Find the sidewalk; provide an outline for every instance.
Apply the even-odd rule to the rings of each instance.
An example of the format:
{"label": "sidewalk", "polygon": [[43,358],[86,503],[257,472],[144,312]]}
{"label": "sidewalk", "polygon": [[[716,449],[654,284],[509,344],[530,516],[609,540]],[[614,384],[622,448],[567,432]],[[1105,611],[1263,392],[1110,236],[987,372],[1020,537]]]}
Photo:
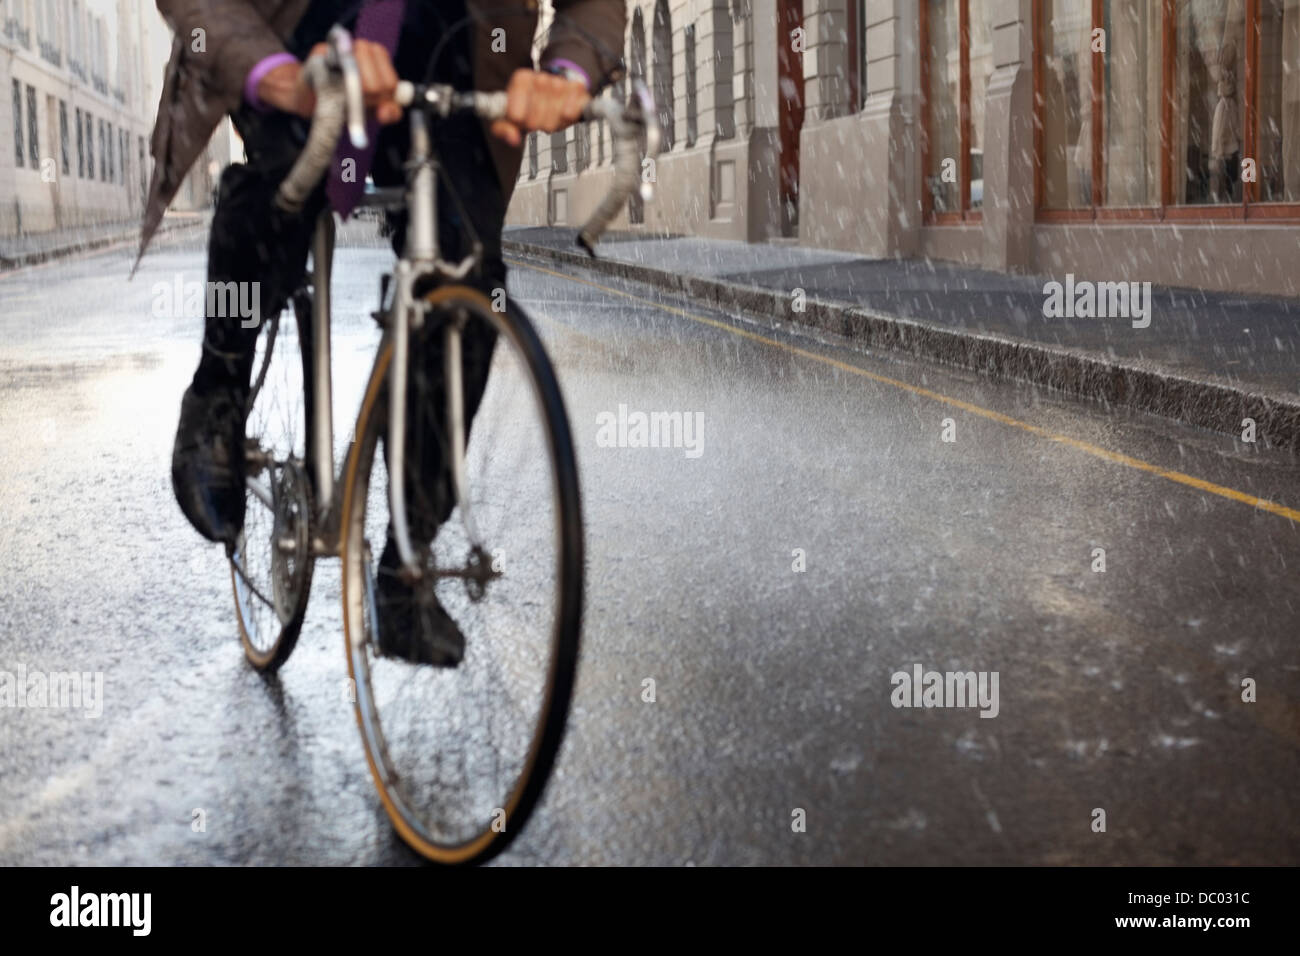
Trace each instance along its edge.
{"label": "sidewalk", "polygon": [[[121,222],[89,225],[12,237],[0,237],[0,272],[23,267],[88,251],[123,242],[139,242],[140,224],[138,218]],[[174,230],[200,226],[208,220],[204,212],[166,214],[159,230],[159,236]]]}
{"label": "sidewalk", "polygon": [[[869,259],[852,254],[787,245],[744,244],[736,241],[612,234],[603,239],[595,262],[573,245],[574,229],[512,226],[505,231],[506,247],[510,252],[545,258],[678,291],[717,308],[777,317],[849,336],[870,347],[900,349],[921,357],[1150,411],[1239,436],[1243,417],[1255,418],[1261,443],[1300,450],[1300,300],[1153,287],[1150,326],[1136,329],[1124,318],[1045,318],[1043,284],[1066,276],[1014,276],[938,261]],[[793,290],[804,289],[808,304],[803,314],[790,309]]]}

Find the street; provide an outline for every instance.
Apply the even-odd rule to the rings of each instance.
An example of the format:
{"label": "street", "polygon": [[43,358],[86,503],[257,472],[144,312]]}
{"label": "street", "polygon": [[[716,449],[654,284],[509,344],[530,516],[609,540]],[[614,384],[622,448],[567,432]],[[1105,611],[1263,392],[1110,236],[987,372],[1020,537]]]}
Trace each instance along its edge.
{"label": "street", "polygon": [[[497,865],[566,864],[1300,864],[1300,463],[1292,454],[1141,413],[853,346],[832,337],[735,318],[618,278],[561,274],[550,263],[514,261],[509,291],[531,314],[557,368],[573,425],[584,499],[588,560],[583,652],[568,736],[540,809]],[[127,283],[134,249],[117,248],[0,277],[0,670],[103,672],[102,716],[65,708],[0,709],[0,862],[7,864],[416,864],[380,809],[346,699],[338,561],[319,563],[302,640],[278,677],[263,680],[242,658],[224,553],[192,532],[172,498],[169,465],[179,402],[199,353],[200,319],[154,313],[153,286],[203,280],[203,235],[164,238]],[[344,448],[379,332],[369,317],[388,251],[367,237],[339,250],[335,280],[336,441]],[[996,675],[996,706],[896,706],[915,670]],[[663,410],[703,424],[694,447],[620,447],[598,423]]]}

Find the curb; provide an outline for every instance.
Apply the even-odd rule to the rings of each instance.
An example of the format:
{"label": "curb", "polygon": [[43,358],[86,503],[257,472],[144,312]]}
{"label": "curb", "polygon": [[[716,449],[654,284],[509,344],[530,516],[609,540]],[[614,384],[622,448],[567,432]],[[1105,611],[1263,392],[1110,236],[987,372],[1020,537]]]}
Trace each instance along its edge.
{"label": "curb", "polygon": [[505,238],[505,252],[557,262],[679,293],[715,309],[779,318],[845,337],[870,348],[887,349],[1000,378],[1026,382],[1094,400],[1157,414],[1221,433],[1239,435],[1244,417],[1255,420],[1259,440],[1266,445],[1300,452],[1300,400],[1218,382],[1188,378],[1154,364],[1111,360],[1096,354],[942,326],[865,309],[847,302],[808,298],[806,312],[790,315],[787,306],[788,297],[780,291],[684,274],[527,243]]}
{"label": "curb", "polygon": [[[121,231],[109,235],[75,241],[48,249],[25,253],[10,257],[0,254],[0,274],[7,272],[96,250],[139,238],[140,227],[137,222]],[[206,224],[206,217],[199,216],[162,224],[154,238],[180,230]]]}

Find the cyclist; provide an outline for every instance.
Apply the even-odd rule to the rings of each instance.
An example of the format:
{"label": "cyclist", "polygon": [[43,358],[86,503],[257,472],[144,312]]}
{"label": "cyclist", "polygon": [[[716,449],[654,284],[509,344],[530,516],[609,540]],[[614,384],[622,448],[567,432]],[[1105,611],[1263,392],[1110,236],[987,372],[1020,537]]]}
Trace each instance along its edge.
{"label": "cyclist", "polygon": [[[487,130],[472,115],[455,116],[434,125],[446,177],[463,202],[466,221],[440,181],[438,237],[444,257],[455,262],[469,252],[468,226],[484,245],[483,269],[467,281],[489,294],[506,284],[500,243],[505,211],[521,160],[524,133],[553,132],[577,121],[592,92],[619,77],[625,15],[623,0],[554,0],[555,15],[538,72],[532,68],[533,43],[538,17],[534,0],[156,0],[175,35],[152,142],[155,167],[142,230],[141,255],[186,173],[227,112],[244,142],[248,163],[230,166],[221,177],[208,248],[208,282],[260,283],[260,317],[278,315],[303,279],[314,222],[327,204],[346,218],[360,197],[368,172],[378,186],[402,184],[409,130],[393,97],[398,78],[450,84],[459,89],[507,90],[507,115]],[[172,463],[173,488],[183,513],[202,536],[232,548],[244,523],[244,418],[258,330],[239,317],[206,316],[199,366],[183,398]],[[336,22],[350,29],[371,121],[371,151],[353,151],[345,139],[326,179],[299,214],[285,214],[274,205],[274,195],[305,141],[315,99],[302,79],[302,59],[316,50]],[[424,665],[455,666],[464,654],[464,637],[427,588],[418,596],[392,572],[399,564],[391,534],[379,561],[380,650]],[[420,441],[419,474],[443,477],[431,495],[412,496],[412,535],[429,542],[454,505],[436,438]],[[465,342],[466,417],[472,418],[482,395],[494,342]],[[418,358],[425,386],[438,387],[443,362],[431,342]],[[402,250],[405,213],[389,215],[395,250]],[[413,420],[411,434],[441,428],[432,414]]]}

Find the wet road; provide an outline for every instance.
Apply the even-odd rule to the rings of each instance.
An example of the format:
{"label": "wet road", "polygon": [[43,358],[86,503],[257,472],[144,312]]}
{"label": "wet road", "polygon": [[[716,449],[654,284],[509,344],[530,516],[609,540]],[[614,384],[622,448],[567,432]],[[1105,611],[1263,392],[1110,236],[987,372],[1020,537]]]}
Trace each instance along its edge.
{"label": "wet road", "polygon": [[[1294,458],[1170,423],[748,323],[605,278],[574,282],[536,264],[514,268],[511,292],[530,309],[557,365],[574,424],[588,526],[588,594],[584,652],[569,734],[542,808],[499,864],[1012,863],[1300,863],[1300,515],[1300,466]],[[414,863],[379,809],[341,682],[344,676],[337,562],[319,564],[302,641],[277,679],[264,681],[242,660],[223,555],[191,532],[172,501],[168,469],[177,405],[198,354],[198,320],[153,314],[153,284],[202,281],[202,243],[174,238],[160,245],[130,285],[126,249],[0,277],[0,670],[103,672],[102,716],[67,709],[0,708],[0,863]],[[341,249],[335,348],[339,431],[347,433],[376,334],[368,318],[382,249]],[[620,407],[703,416],[699,450],[604,446],[596,419]],[[998,708],[896,708],[894,673],[998,672]],[[1243,702],[1242,680],[1254,680],[1255,702]]]}

